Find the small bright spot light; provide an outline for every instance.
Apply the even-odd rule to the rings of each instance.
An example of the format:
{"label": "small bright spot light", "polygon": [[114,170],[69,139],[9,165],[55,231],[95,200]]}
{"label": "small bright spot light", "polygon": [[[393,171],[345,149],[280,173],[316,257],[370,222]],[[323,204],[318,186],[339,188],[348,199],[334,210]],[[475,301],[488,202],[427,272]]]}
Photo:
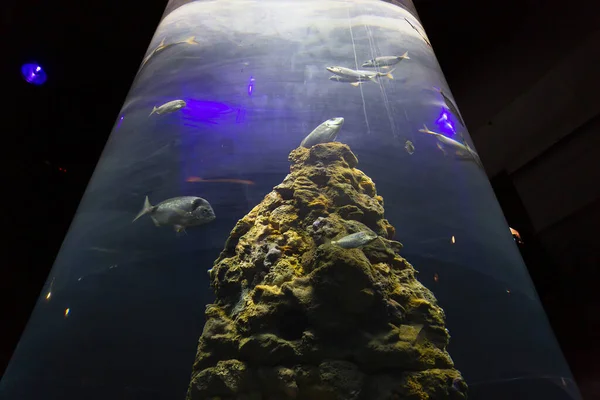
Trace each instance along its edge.
{"label": "small bright spot light", "polygon": [[67,308],[64,313],[64,317],[67,318],[69,316],[70,312],[70,308]]}
{"label": "small bright spot light", "polygon": [[506,293],[510,295],[511,291],[508,289],[506,289]]}
{"label": "small bright spot light", "polygon": [[23,77],[27,82],[32,84],[39,85],[43,84],[46,80],[47,76],[45,72],[40,65],[35,64],[31,63],[26,63],[21,68],[21,72]]}
{"label": "small bright spot light", "polygon": [[455,242],[455,236],[452,236],[451,239],[451,243],[454,244],[455,244],[456,240]]}
{"label": "small bright spot light", "polygon": [[434,281],[437,282],[439,281],[439,275],[436,273],[434,273]]}
{"label": "small bright spot light", "polygon": [[50,292],[48,292],[45,298],[47,299],[45,300],[50,300],[51,296],[52,293]]}

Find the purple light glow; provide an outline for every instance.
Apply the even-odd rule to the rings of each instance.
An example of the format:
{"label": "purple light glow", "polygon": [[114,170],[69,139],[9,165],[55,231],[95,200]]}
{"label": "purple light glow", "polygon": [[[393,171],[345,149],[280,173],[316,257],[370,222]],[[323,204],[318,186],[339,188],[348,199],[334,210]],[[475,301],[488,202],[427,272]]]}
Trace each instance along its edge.
{"label": "purple light glow", "polygon": [[181,110],[184,118],[188,124],[192,123],[192,126],[198,126],[193,123],[213,124],[217,124],[219,119],[221,119],[226,115],[232,113],[234,110],[229,106],[223,103],[217,102],[192,99],[185,99],[186,103],[186,107]]}
{"label": "purple light glow", "polygon": [[43,84],[46,80],[47,76],[45,72],[39,65],[31,63],[26,63],[21,68],[21,72],[23,77],[27,82],[32,84],[39,85]]}
{"label": "purple light glow", "polygon": [[441,114],[435,122],[438,126],[441,132],[441,133],[452,135],[456,134],[455,128],[455,124],[449,111],[443,108],[442,109]]}
{"label": "purple light glow", "polygon": [[248,85],[247,90],[249,96],[252,96],[253,89],[255,80],[251,75]]}

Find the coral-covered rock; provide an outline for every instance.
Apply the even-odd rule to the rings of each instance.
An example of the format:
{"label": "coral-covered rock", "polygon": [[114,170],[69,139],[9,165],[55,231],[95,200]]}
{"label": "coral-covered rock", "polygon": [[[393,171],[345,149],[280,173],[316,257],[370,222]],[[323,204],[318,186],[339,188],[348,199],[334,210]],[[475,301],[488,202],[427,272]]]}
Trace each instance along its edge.
{"label": "coral-covered rock", "polygon": [[[400,255],[402,244],[394,240],[395,229],[384,217],[384,203],[372,180],[357,168],[358,160],[346,144],[328,143],[293,150],[290,154],[290,174],[234,227],[223,251],[209,272],[217,300],[206,309],[206,322],[199,344],[187,399],[254,400],[276,399],[323,400],[466,399],[467,387],[446,350],[450,338],[445,326],[445,316],[432,293],[415,278],[416,272],[411,264]],[[333,244],[332,240],[362,231],[374,231],[379,237],[361,247],[345,249]]]}

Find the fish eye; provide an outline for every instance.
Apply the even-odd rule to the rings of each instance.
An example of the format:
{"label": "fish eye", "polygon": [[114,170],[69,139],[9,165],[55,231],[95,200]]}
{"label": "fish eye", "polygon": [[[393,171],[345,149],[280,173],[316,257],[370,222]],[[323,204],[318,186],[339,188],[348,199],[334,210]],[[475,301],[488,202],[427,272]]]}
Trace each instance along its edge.
{"label": "fish eye", "polygon": [[192,205],[192,209],[195,210],[199,208],[199,207],[203,205],[203,201],[201,199],[197,199],[193,201]]}

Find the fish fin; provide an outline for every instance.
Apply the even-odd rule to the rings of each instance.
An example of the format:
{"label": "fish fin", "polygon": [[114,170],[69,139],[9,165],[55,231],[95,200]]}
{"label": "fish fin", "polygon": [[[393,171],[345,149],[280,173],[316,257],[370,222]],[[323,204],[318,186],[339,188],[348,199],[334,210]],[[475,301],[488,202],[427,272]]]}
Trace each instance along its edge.
{"label": "fish fin", "polygon": [[388,79],[393,80],[394,78],[392,74],[392,73],[395,69],[396,68],[392,69],[387,73],[385,75]]}
{"label": "fish fin", "polygon": [[185,43],[193,45],[194,44],[200,44],[196,41],[195,40],[195,36],[192,36],[190,37],[184,41]]}
{"label": "fish fin", "polygon": [[148,115],[150,116],[157,112],[157,108],[158,107],[154,106],[152,112]]}
{"label": "fish fin", "polygon": [[150,204],[148,196],[146,196],[145,199],[144,204],[142,209],[133,220],[132,222],[134,222],[141,217],[146,214],[153,212],[156,208]]}
{"label": "fish fin", "polygon": [[408,55],[408,51],[406,51],[402,56],[401,54],[400,58],[405,59],[410,59],[410,57]]}
{"label": "fish fin", "polygon": [[379,82],[377,80],[377,76],[375,75],[371,76],[369,78],[370,82],[371,81],[378,84]]}
{"label": "fish fin", "polygon": [[384,69],[388,69],[391,67],[389,66],[383,66],[380,68]]}
{"label": "fish fin", "polygon": [[355,87],[357,87],[363,82],[353,82],[349,84],[353,86]]}
{"label": "fish fin", "polygon": [[181,225],[174,225],[174,229],[177,234],[177,236],[180,236],[182,233],[187,235],[187,233],[185,227]]}
{"label": "fish fin", "polygon": [[156,227],[159,227],[160,225],[159,221],[153,216],[151,214],[151,219]]}
{"label": "fish fin", "polygon": [[437,145],[438,149],[440,149],[444,155],[445,156],[447,156],[447,152],[446,151],[440,142],[439,142],[435,145]]}
{"label": "fish fin", "polygon": [[163,38],[161,42],[157,48],[163,47],[166,39],[166,38],[167,37]]}

